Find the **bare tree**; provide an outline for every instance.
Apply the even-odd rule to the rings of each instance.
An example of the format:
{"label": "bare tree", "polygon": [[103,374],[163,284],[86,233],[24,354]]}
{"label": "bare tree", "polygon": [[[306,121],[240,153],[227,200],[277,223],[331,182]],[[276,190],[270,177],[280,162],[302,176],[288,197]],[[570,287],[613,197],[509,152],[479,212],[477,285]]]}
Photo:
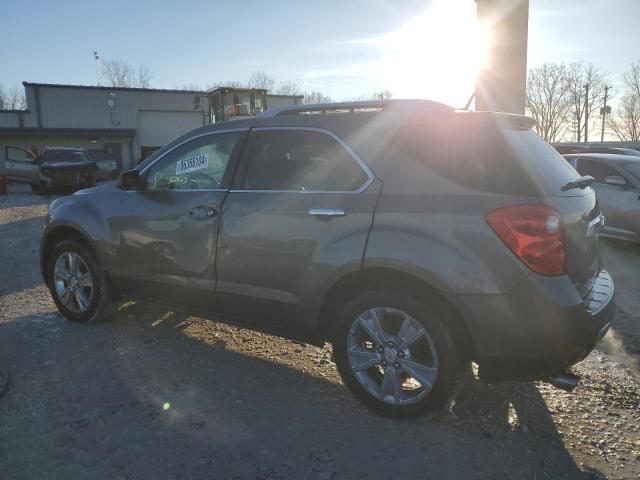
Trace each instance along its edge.
{"label": "bare tree", "polygon": [[[580,62],[575,62],[570,64],[567,70],[567,80],[568,92],[571,102],[571,112],[572,118],[571,122],[575,133],[575,137],[577,142],[584,140],[590,131],[585,123],[585,117],[592,118],[595,111],[596,113],[602,105],[605,89],[608,83],[608,75],[591,63],[587,64]],[[587,84],[588,86],[588,100],[587,97]]]}
{"label": "bare tree", "polygon": [[526,91],[527,110],[536,122],[536,130],[546,141],[554,142],[562,138],[568,127],[571,116],[571,110],[572,106],[567,79],[567,67],[563,64],[546,63],[540,67],[529,69]]}
{"label": "bare tree", "polygon": [[304,92],[303,104],[314,104],[331,103],[333,100],[329,97],[318,91],[314,91],[310,92]]}
{"label": "bare tree", "polygon": [[285,95],[294,96],[303,95],[303,93],[299,86],[295,82],[289,81],[280,81],[277,88],[276,93],[280,95]]}
{"label": "bare tree", "polygon": [[24,93],[22,89],[16,86],[9,89],[5,89],[0,83],[0,110],[4,109],[9,110],[22,110],[26,108],[26,101]]}
{"label": "bare tree", "polygon": [[353,101],[358,101],[381,100],[387,100],[392,99],[393,95],[391,90],[387,89],[383,91],[375,91],[369,94],[365,95],[358,96],[351,99]]}
{"label": "bare tree", "polygon": [[149,88],[152,74],[147,67],[140,65],[137,70],[128,62],[122,59],[117,58],[104,60],[101,65],[102,74],[113,87],[122,87]]}
{"label": "bare tree", "polygon": [[150,88],[150,81],[153,75],[149,69],[145,66],[140,65],[138,68],[137,78],[136,76],[135,82],[138,88]]}
{"label": "bare tree", "polygon": [[226,80],[224,81],[214,82],[209,88],[221,87],[238,88],[242,88],[247,86],[247,85],[239,80]]}
{"label": "bare tree", "polygon": [[6,109],[7,97],[7,93],[4,88],[4,87],[1,83],[0,86],[0,110]]}
{"label": "bare tree", "polygon": [[610,118],[610,126],[621,141],[640,141],[640,60],[631,64],[631,68],[623,75],[624,92],[617,109],[616,115]]}
{"label": "bare tree", "polygon": [[266,89],[268,91],[272,91],[275,86],[275,80],[263,71],[256,71],[251,74],[248,84],[250,88],[262,89]]}

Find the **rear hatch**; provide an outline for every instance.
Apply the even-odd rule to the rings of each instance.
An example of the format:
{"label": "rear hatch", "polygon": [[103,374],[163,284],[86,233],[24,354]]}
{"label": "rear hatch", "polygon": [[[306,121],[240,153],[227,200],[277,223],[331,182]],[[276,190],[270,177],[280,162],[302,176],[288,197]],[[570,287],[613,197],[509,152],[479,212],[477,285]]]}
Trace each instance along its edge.
{"label": "rear hatch", "polygon": [[504,115],[499,127],[495,147],[503,150],[502,154],[510,155],[517,159],[538,192],[538,201],[556,210],[562,218],[566,241],[565,245],[567,273],[583,296],[588,293],[593,279],[600,269],[597,241],[597,233],[600,227],[600,210],[595,193],[591,187],[587,186],[583,188],[566,188],[567,184],[581,178],[575,169],[548,143],[543,140],[531,130],[525,121],[526,117]]}

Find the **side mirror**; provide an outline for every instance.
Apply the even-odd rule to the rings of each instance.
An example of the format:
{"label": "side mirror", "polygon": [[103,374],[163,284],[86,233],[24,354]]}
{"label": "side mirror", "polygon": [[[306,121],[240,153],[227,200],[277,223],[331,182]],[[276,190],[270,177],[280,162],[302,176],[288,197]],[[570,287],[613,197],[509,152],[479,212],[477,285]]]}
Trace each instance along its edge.
{"label": "side mirror", "polygon": [[621,176],[615,175],[613,176],[609,176],[604,179],[605,183],[605,184],[613,186],[625,188],[627,186],[627,182],[625,178]]}
{"label": "side mirror", "polygon": [[119,174],[116,183],[117,187],[123,190],[134,190],[138,191],[143,190],[147,187],[146,181],[141,177],[138,170],[134,169],[123,171]]}

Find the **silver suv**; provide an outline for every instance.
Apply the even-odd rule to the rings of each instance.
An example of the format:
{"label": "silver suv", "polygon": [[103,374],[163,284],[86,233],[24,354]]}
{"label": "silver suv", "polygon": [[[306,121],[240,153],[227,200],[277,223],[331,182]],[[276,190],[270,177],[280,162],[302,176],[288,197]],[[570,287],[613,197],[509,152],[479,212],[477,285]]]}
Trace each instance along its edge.
{"label": "silver suv", "polygon": [[556,151],[532,132],[530,118],[515,115],[456,111],[444,105],[426,101],[392,101],[293,107],[268,111],[256,118],[206,126],[185,135],[155,153],[135,169],[121,173],[117,183],[86,190],[51,203],[41,244],[42,273],[60,312],[73,321],[91,323],[108,317],[108,307],[121,298],[147,299],[199,314],[317,344],[332,342],[337,366],[346,386],[369,407],[388,416],[413,415],[443,407],[453,398],[474,361],[482,381],[547,379],[565,387],[573,383],[566,369],[586,356],[607,330],[614,312],[613,284],[598,255],[596,235],[603,222],[589,177],[581,177]]}

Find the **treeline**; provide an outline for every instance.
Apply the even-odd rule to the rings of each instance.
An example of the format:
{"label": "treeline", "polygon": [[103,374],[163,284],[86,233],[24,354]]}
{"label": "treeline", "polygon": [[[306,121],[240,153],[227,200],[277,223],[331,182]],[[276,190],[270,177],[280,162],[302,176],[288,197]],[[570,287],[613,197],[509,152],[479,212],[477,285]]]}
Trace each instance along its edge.
{"label": "treeline", "polygon": [[617,88],[608,73],[591,63],[576,62],[568,64],[560,63],[546,63],[539,67],[529,69],[526,90],[527,113],[533,117],[536,122],[536,131],[548,142],[600,140],[602,133],[602,124],[606,134],[615,136],[623,141],[640,141],[640,60],[632,63],[629,68],[622,76],[622,81]]}
{"label": "treeline", "polygon": [[[295,96],[302,96],[304,104],[332,103],[334,99],[320,91],[306,91],[296,83],[291,81],[277,81],[272,77],[263,71],[256,71],[251,74],[247,81],[233,80],[227,80],[215,82],[206,85],[192,84],[184,85],[181,89],[190,90],[207,90],[211,88],[224,86],[239,88],[243,87],[264,89],[273,94]],[[363,100],[392,99],[392,91],[388,90],[378,91],[349,99],[350,100]]]}

